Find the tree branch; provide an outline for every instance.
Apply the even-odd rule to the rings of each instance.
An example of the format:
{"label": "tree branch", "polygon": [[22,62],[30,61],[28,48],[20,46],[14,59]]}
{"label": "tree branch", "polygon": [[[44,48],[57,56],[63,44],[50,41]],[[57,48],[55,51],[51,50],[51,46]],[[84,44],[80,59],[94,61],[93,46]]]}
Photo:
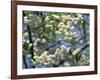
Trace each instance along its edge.
{"label": "tree branch", "polygon": [[30,30],[30,28],[28,24],[27,25],[26,23],[29,36],[29,40],[32,45],[30,49],[30,53],[31,53],[33,59],[34,54],[33,53],[33,45],[32,36]]}
{"label": "tree branch", "polygon": [[47,47],[46,50],[47,51],[51,48],[56,46],[57,44],[61,44],[61,41],[57,41],[57,42]]}
{"label": "tree branch", "polygon": [[26,69],[27,67],[28,69],[28,64],[27,66],[25,55],[23,55],[23,61]]}
{"label": "tree branch", "polygon": [[81,52],[82,51],[88,47],[89,47],[89,42],[88,42],[81,48]]}

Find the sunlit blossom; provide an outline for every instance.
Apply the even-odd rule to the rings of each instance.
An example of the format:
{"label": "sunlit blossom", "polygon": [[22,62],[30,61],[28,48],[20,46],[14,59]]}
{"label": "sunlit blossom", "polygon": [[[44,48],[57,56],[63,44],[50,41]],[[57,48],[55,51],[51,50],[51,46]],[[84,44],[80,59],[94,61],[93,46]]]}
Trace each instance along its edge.
{"label": "sunlit blossom", "polygon": [[57,19],[61,18],[57,15],[53,14],[52,16]]}

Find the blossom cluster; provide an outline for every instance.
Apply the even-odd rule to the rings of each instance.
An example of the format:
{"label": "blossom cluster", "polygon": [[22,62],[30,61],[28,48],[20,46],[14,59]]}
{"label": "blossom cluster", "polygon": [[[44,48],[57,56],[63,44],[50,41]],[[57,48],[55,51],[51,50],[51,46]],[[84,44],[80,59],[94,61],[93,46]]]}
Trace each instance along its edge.
{"label": "blossom cluster", "polygon": [[[52,66],[56,65],[61,66],[71,66],[71,64],[68,60],[67,58],[68,58],[75,56],[78,54],[80,54],[79,51],[80,53],[80,48],[77,49],[73,51],[71,55],[70,56],[70,57],[69,56],[69,54],[71,49],[69,46],[68,49],[65,45],[61,45],[60,48],[56,48],[55,52],[53,54],[49,54],[49,52],[48,51],[44,51],[44,52],[40,54],[42,55],[39,55],[35,54],[33,58],[35,59],[33,60],[32,61],[33,65],[36,66]],[[65,60],[62,64],[59,63],[62,61]],[[72,59],[74,58],[71,58],[71,60]],[[82,58],[82,57],[81,56],[81,58]],[[73,61],[74,60],[72,60],[72,61]]]}
{"label": "blossom cluster", "polygon": [[58,30],[54,32],[59,35],[63,35],[64,36],[64,40],[70,41],[73,40],[76,35],[78,35],[78,33],[74,31],[73,32],[74,26],[72,26],[81,22],[83,22],[83,18],[81,14],[77,14],[77,17],[74,17],[70,15],[63,15],[62,18],[62,23],[61,21],[58,25]]}
{"label": "blossom cluster", "polygon": [[42,22],[40,17],[36,15],[30,14],[26,16],[24,16],[24,23],[30,25],[31,28],[36,27],[37,27],[42,24],[40,23]]}

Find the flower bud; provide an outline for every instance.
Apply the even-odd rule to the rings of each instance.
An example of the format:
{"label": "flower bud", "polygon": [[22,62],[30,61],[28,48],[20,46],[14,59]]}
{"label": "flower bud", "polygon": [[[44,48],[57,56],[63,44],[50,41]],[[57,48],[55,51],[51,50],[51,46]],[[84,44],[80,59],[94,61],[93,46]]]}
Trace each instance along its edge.
{"label": "flower bud", "polygon": [[41,42],[44,43],[46,42],[46,39],[44,37]]}
{"label": "flower bud", "polygon": [[47,16],[45,19],[45,21],[49,21],[50,20],[50,16]]}
{"label": "flower bud", "polygon": [[59,28],[64,26],[65,24],[62,22],[61,21],[58,25]]}
{"label": "flower bud", "polygon": [[46,28],[49,28],[53,26],[50,24],[46,24]]}
{"label": "flower bud", "polygon": [[30,43],[30,41],[28,40],[25,42]]}
{"label": "flower bud", "polygon": [[69,46],[67,49],[67,52],[68,54],[71,48]]}
{"label": "flower bud", "polygon": [[58,30],[61,32],[63,32],[63,29],[61,28]]}
{"label": "flower bud", "polygon": [[38,38],[34,41],[38,42],[41,41],[41,40],[42,39]]}
{"label": "flower bud", "polygon": [[68,21],[67,24],[68,26],[72,26],[72,21]]}

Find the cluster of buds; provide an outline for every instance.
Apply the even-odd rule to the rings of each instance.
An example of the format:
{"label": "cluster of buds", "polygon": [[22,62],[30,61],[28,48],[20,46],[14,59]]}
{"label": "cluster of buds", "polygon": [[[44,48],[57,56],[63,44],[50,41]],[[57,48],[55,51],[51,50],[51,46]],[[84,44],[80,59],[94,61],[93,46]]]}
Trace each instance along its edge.
{"label": "cluster of buds", "polygon": [[40,17],[34,14],[30,14],[25,16],[24,17],[24,23],[28,24],[32,30],[34,28],[32,27],[36,27],[40,25],[41,25],[42,20],[41,19]]}
{"label": "cluster of buds", "polygon": [[76,24],[81,25],[79,24],[83,23],[83,19],[84,19],[82,15],[83,14],[77,14],[77,18],[76,16],[74,20],[74,24],[78,25]]}
{"label": "cluster of buds", "polygon": [[45,22],[48,22],[52,20],[50,19],[55,19],[59,20],[60,18],[60,16],[55,14],[51,14],[53,15],[47,16],[45,18]]}
{"label": "cluster of buds", "polygon": [[34,64],[32,65],[39,66],[45,66],[54,64],[55,62],[56,61],[52,60],[51,56],[48,55],[48,51],[46,51],[39,56],[35,55],[33,58],[36,60],[31,62]]}
{"label": "cluster of buds", "polygon": [[62,20],[65,24],[68,20],[69,22],[72,18],[72,16],[70,15],[62,15]]}
{"label": "cluster of buds", "polygon": [[83,18],[82,14],[76,14],[76,16],[68,15],[63,15],[62,18],[62,23],[61,21],[58,25],[58,30],[54,32],[57,34],[64,34],[65,36],[65,40],[69,40],[67,39],[72,40],[74,35],[76,35],[76,32],[73,32],[74,28],[73,24],[74,25],[75,24],[79,25],[83,23],[84,18]]}
{"label": "cluster of buds", "polygon": [[40,43],[45,43],[46,41],[46,39],[44,38],[38,38],[34,39],[34,41],[33,46],[37,46],[39,42]]}
{"label": "cluster of buds", "polygon": [[28,23],[29,21],[28,17],[26,15],[24,18],[24,23]]}
{"label": "cluster of buds", "polygon": [[61,45],[59,49],[58,47],[53,54],[49,54],[48,51],[44,51],[40,56],[36,54],[35,54],[33,58],[34,58],[34,61],[32,60],[33,65],[38,66],[49,66],[47,65],[52,66],[53,66],[53,65],[58,63],[59,65],[60,61],[61,61],[65,59],[67,55],[68,51],[69,53],[69,48],[65,48],[67,47],[65,45]]}
{"label": "cluster of buds", "polygon": [[45,18],[45,22],[49,22],[50,20],[50,16],[46,16]]}
{"label": "cluster of buds", "polygon": [[58,25],[58,30],[54,32],[58,35],[63,35],[64,36],[64,40],[68,40],[69,41],[73,40],[73,38],[77,33],[72,31],[73,25],[72,27],[72,22],[71,21],[67,21],[67,24],[64,24],[64,22],[60,22]]}
{"label": "cluster of buds", "polygon": [[[62,64],[60,65],[60,61],[66,60],[66,58],[70,59],[70,57],[75,56],[75,60],[79,58],[80,60],[81,55],[80,57],[80,53],[81,49],[79,48],[77,48],[77,49],[73,51],[71,55],[69,55],[70,51],[70,47],[67,48],[65,45],[61,45],[58,49],[57,47],[55,51],[53,54],[49,54],[49,52],[47,51],[45,51],[39,55],[35,54],[33,58],[35,59],[33,60],[32,61],[33,65],[36,66],[51,66],[56,65],[63,66],[70,66],[71,64],[67,61],[66,61]],[[77,57],[76,58],[76,56],[77,56]],[[71,57],[71,59],[72,59],[72,58]],[[73,57],[73,59],[74,59],[74,58]]]}

